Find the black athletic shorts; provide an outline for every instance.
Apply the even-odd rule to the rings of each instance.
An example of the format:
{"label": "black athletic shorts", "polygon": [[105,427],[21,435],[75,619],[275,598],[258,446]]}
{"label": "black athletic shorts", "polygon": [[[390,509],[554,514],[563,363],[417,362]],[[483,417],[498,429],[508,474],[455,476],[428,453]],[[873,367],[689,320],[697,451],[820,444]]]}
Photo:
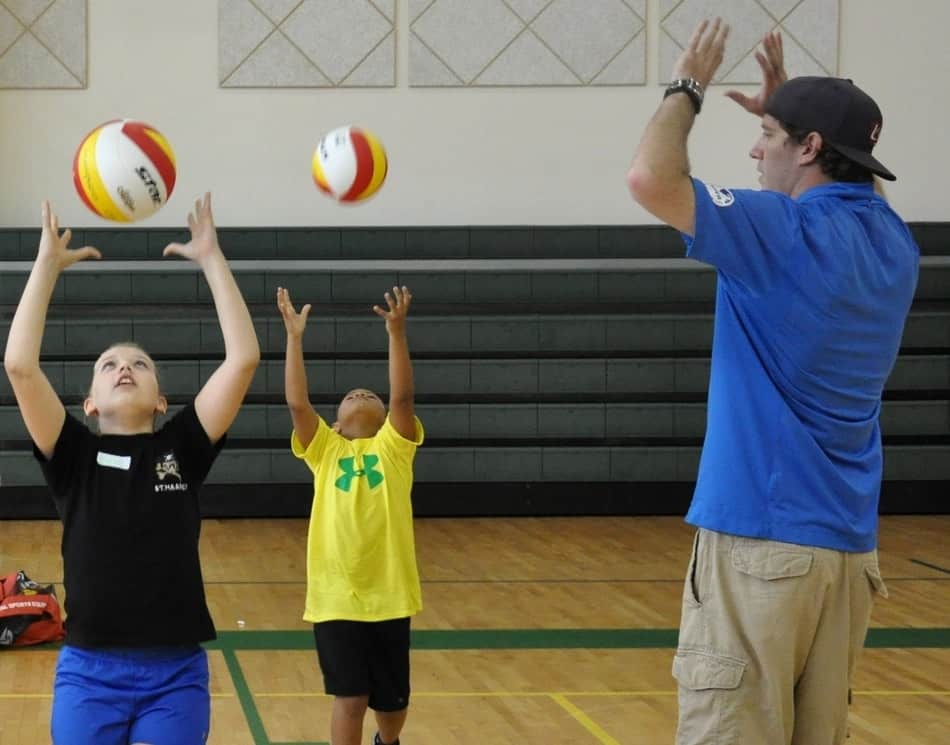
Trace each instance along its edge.
{"label": "black athletic shorts", "polygon": [[369,707],[375,711],[392,712],[407,708],[410,691],[409,673],[410,621],[409,617],[377,622],[367,622],[343,620],[314,623],[314,634],[318,658],[324,681],[325,692],[330,695],[348,697],[369,695]]}

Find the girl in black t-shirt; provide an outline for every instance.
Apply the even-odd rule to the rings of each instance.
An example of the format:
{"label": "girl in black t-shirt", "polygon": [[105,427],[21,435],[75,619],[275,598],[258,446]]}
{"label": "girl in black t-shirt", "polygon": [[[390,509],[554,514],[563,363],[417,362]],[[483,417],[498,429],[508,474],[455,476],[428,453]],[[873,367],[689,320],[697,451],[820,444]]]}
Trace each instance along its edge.
{"label": "girl in black t-shirt", "polygon": [[47,201],[42,204],[43,226],[38,253],[9,331],[3,363],[64,526],[62,546],[67,613],[66,640],[56,666],[51,732],[55,745],[199,745],[206,741],[211,717],[207,658],[199,643],[215,636],[205,600],[198,556],[200,521],[197,494],[250,385],[261,355],[249,312],[219,246],[208,193],[188,216],[191,239],[187,244],[170,243],[163,255],[178,255],[195,262],[203,272],[215,304],[225,344],[225,358],[194,399],[156,432],[155,417],[167,411],[167,401],[161,393],[155,363],[145,351],[131,342],[109,346],[96,361],[84,413],[98,420],[97,434],[69,414],[39,365],[40,348],[50,299],[60,273],[75,262],[102,256],[95,248],[68,249],[70,230],[61,233]]}

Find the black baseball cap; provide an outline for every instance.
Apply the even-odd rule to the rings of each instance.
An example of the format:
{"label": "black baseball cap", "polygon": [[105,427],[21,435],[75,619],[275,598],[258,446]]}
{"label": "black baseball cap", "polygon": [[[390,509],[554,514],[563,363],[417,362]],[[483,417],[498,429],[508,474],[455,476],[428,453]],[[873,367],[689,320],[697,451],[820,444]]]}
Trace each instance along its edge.
{"label": "black baseball cap", "polygon": [[894,181],[897,177],[872,156],[872,149],[878,140],[882,126],[882,114],[874,100],[848,79],[818,76],[803,76],[790,79],[776,89],[765,104],[765,112],[788,126],[820,133],[825,144],[847,158],[886,180]]}

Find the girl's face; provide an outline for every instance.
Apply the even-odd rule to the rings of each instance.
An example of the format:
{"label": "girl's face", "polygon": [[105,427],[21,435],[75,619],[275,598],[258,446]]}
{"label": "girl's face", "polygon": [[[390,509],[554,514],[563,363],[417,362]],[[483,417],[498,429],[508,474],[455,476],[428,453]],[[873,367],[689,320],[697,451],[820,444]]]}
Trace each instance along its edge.
{"label": "girl's face", "polygon": [[168,404],[160,393],[155,363],[145,351],[134,345],[119,344],[111,347],[104,352],[95,363],[92,384],[87,398],[84,403],[84,410],[87,416],[98,416],[101,420],[153,420],[156,414],[164,413]]}

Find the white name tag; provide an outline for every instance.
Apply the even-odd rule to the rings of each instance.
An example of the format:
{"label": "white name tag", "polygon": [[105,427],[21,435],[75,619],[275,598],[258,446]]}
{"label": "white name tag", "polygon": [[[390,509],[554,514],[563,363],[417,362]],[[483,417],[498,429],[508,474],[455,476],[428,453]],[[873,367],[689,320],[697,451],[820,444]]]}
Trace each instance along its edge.
{"label": "white name tag", "polygon": [[97,454],[97,463],[102,466],[122,470],[129,470],[131,463],[131,457],[118,455],[99,451]]}

